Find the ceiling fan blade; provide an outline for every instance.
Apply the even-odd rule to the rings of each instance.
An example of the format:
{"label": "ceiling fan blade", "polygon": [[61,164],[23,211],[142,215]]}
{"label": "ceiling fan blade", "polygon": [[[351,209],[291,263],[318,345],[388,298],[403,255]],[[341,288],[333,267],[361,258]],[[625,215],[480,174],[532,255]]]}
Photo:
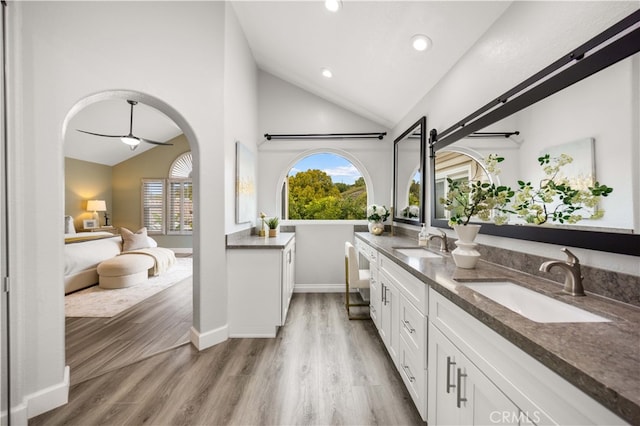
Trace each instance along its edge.
{"label": "ceiling fan blade", "polygon": [[128,135],[112,135],[102,134],[86,131],[78,129],[75,129],[79,132],[80,132],[92,135],[106,137],[117,138],[121,138],[126,136]]}
{"label": "ceiling fan blade", "polygon": [[171,143],[160,142],[147,139],[139,138],[138,138],[140,141],[152,144],[158,145],[169,146],[173,146],[173,144]]}

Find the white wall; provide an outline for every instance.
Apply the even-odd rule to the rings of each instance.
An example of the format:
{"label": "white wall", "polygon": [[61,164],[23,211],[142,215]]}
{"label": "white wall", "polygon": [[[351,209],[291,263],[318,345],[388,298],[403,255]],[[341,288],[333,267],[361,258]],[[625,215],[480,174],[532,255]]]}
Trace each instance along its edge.
{"label": "white wall", "polygon": [[[360,140],[351,139],[341,140],[276,140],[266,141],[263,136],[259,147],[258,170],[258,210],[263,211],[269,216],[280,216],[280,193],[284,178],[294,164],[301,159],[314,152],[332,152],[347,158],[362,172],[367,184],[369,202],[391,206],[392,169],[393,155],[392,149],[393,141],[388,135],[381,141],[376,139]],[[314,95],[261,70],[258,75],[259,101],[259,134],[286,134],[372,132],[387,131],[384,127]],[[353,236],[341,232],[346,222],[316,221],[284,221],[283,224],[303,223],[301,239],[296,246],[296,285],[307,286],[344,283],[344,242]]]}
{"label": "white wall", "polygon": [[[8,172],[12,189],[10,204],[12,299],[12,397],[18,425],[27,416],[33,416],[62,402],[65,397],[64,307],[62,286],[63,266],[60,220],[64,209],[63,124],[75,104],[93,94],[115,89],[132,91],[169,116],[185,130],[196,159],[194,174],[197,204],[195,209],[197,233],[194,237],[194,299],[199,300],[194,307],[195,337],[204,345],[226,337],[226,300],[217,295],[226,294],[224,237],[226,211],[219,208],[225,202],[224,89],[224,66],[225,4],[221,2],[12,2],[9,6],[10,32],[11,84],[9,125],[11,129],[9,161],[13,166]],[[206,196],[200,196],[200,188],[206,188]]]}
{"label": "white wall", "polygon": [[[224,136],[225,152],[225,224],[226,233],[231,233],[252,227],[255,223],[237,224],[235,208],[236,152],[235,142],[239,141],[257,156],[257,144],[259,140],[257,126],[258,115],[257,94],[258,81],[257,76],[258,70],[247,42],[232,7],[228,5],[226,9],[225,50],[225,90],[224,94],[225,104],[224,112],[225,116],[225,132]],[[258,217],[257,210],[253,216]],[[255,173],[257,174],[257,162]]]}
{"label": "white wall", "polygon": [[[514,2],[496,22],[460,60],[450,71],[411,111],[391,132],[398,135],[421,115],[427,115],[427,126],[442,131],[464,116],[469,114],[562,56],[639,8],[637,2]],[[574,249],[583,264],[640,276],[640,265],[635,256],[626,256],[581,249]],[[480,235],[477,240],[482,243],[531,253],[543,256],[563,257],[559,250],[560,246]],[[635,151],[633,169],[639,169],[638,155]]]}

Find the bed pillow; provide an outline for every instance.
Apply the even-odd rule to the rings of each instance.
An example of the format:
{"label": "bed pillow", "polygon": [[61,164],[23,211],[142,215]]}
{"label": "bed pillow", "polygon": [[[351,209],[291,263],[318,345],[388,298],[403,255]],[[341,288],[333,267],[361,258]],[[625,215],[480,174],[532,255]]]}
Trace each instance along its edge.
{"label": "bed pillow", "polygon": [[126,228],[121,228],[120,231],[122,237],[123,243],[123,251],[129,251],[151,247],[148,239],[146,226],[135,232],[135,233]]}
{"label": "bed pillow", "polygon": [[76,230],[74,225],[74,221],[72,216],[67,215],[65,216],[64,217],[64,233],[67,234],[76,234]]}

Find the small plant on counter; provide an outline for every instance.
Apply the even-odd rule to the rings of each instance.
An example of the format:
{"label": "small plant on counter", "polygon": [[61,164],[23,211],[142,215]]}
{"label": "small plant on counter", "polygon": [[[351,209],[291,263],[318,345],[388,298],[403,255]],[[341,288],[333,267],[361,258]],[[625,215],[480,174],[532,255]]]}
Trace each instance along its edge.
{"label": "small plant on counter", "polygon": [[273,217],[268,219],[266,221],[268,228],[272,230],[278,229],[277,228],[279,224],[279,218],[277,217]]}

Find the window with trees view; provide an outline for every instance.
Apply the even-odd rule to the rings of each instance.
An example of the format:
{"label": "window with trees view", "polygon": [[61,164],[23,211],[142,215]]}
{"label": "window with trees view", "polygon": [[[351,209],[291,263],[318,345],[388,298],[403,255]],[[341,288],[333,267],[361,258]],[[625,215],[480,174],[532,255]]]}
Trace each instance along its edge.
{"label": "window with trees view", "polygon": [[350,161],[339,155],[328,153],[320,153],[308,156],[301,160],[290,170],[283,186],[283,218],[294,220],[341,220],[366,219],[367,193],[367,188],[362,174]]}

